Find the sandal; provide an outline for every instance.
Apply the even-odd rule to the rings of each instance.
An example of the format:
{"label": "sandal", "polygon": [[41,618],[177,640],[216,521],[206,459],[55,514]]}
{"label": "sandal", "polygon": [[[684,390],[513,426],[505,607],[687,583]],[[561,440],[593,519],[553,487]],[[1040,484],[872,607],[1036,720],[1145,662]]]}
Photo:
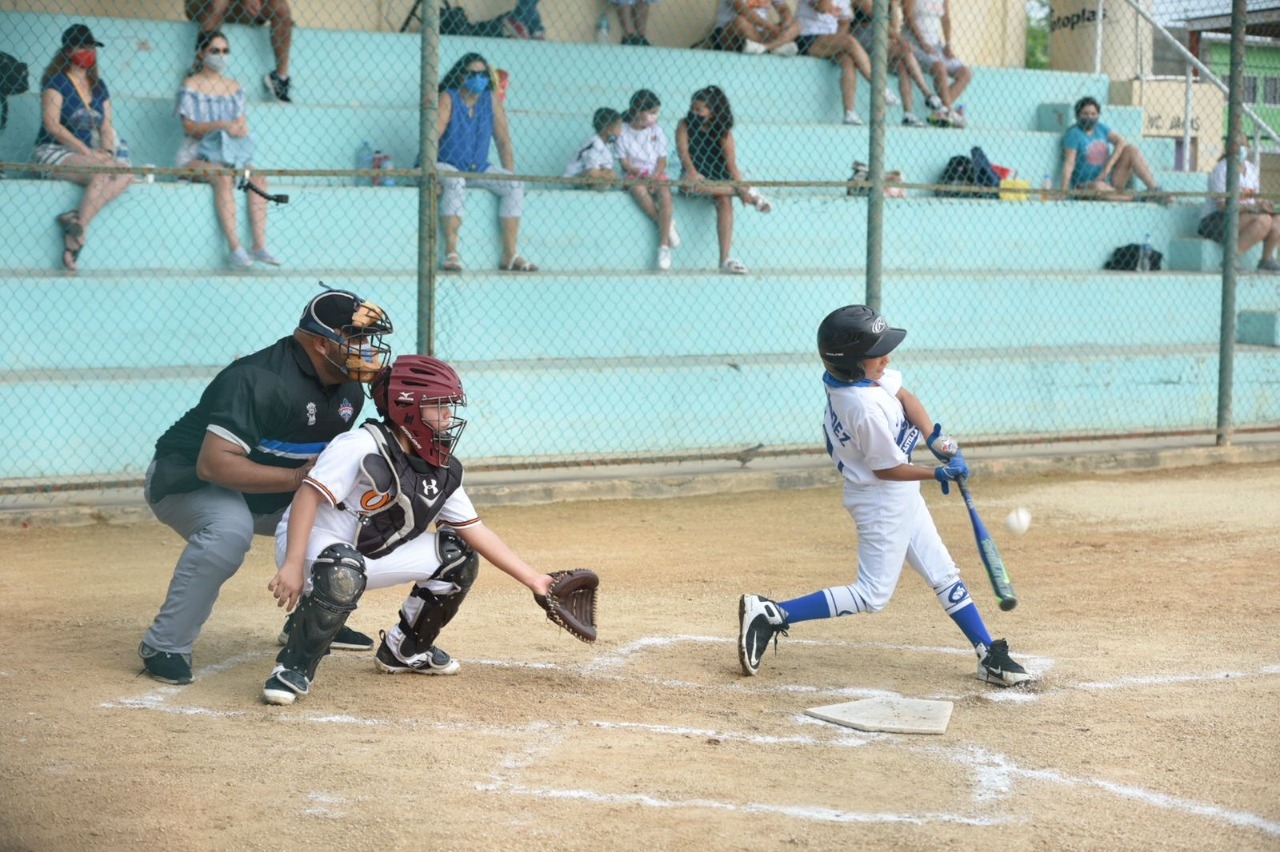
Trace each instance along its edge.
{"label": "sandal", "polygon": [[500,265],[500,269],[504,271],[519,272],[534,272],[538,271],[538,267],[525,259],[517,253],[509,262]]}
{"label": "sandal", "polygon": [[462,271],[463,267],[460,256],[457,252],[449,252],[445,255],[445,259],[442,268],[446,271]]}
{"label": "sandal", "polygon": [[749,270],[743,263],[738,260],[733,258],[729,258],[721,265],[721,272],[725,274],[742,275],[748,274]]}
{"label": "sandal", "polygon": [[83,227],[79,220],[78,210],[73,209],[57,216],[56,220],[65,235],[77,238],[83,236]]}
{"label": "sandal", "polygon": [[83,227],[78,218],[78,211],[74,210],[59,215],[56,219],[63,232],[64,246],[62,257],[62,263],[66,269],[73,272],[78,270],[78,258],[85,244]]}

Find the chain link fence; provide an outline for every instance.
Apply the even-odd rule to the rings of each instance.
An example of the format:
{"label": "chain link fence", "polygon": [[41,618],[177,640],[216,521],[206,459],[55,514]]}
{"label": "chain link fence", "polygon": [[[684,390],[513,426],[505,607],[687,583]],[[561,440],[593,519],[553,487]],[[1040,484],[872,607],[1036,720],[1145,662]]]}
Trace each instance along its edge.
{"label": "chain link fence", "polygon": [[[5,347],[0,399],[8,438],[0,448],[0,504],[60,490],[137,485],[159,437],[223,365],[288,333],[319,282],[352,290],[390,310],[396,352],[429,351],[458,365],[471,400],[464,452],[473,466],[512,467],[819,452],[820,373],[812,347],[818,320],[839,304],[873,301],[910,335],[894,359],[937,419],[972,443],[1220,431],[1220,342],[1228,327],[1233,429],[1280,427],[1277,281],[1261,242],[1239,258],[1241,273],[1224,276],[1222,248],[1198,234],[1202,216],[1226,196],[1208,192],[1225,140],[1227,71],[1222,2],[893,0],[879,45],[871,0],[440,1],[228,0],[6,0],[0,4],[0,79],[7,107],[0,143],[4,229],[0,289],[14,313]],[[1280,36],[1262,24],[1247,45],[1245,133],[1263,175],[1258,199],[1274,198]],[[1223,323],[1226,286],[1236,311]]]}

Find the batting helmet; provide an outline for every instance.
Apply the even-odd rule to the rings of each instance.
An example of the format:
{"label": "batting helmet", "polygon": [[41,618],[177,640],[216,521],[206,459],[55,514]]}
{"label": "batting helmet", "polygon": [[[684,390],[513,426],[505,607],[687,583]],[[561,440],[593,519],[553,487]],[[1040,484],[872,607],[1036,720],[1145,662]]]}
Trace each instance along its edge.
{"label": "batting helmet", "polygon": [[458,407],[467,404],[459,376],[451,366],[435,358],[419,355],[401,355],[390,366],[382,368],[374,379],[370,389],[372,398],[379,414],[409,440],[415,454],[430,464],[441,467],[446,466],[467,421],[457,416]]}
{"label": "batting helmet", "polygon": [[881,314],[869,306],[853,305],[840,308],[827,315],[819,326],[817,339],[819,354],[828,371],[837,378],[850,381],[863,377],[861,362],[866,359],[880,357],[889,353],[900,344],[906,334],[905,329],[891,328]]}
{"label": "batting helmet", "polygon": [[299,330],[333,341],[339,345],[340,353],[337,358],[326,354],[327,359],[346,374],[348,380],[366,382],[372,379],[390,355],[391,349],[381,338],[393,331],[393,325],[383,309],[349,291],[333,289],[327,289],[308,303],[298,323]]}

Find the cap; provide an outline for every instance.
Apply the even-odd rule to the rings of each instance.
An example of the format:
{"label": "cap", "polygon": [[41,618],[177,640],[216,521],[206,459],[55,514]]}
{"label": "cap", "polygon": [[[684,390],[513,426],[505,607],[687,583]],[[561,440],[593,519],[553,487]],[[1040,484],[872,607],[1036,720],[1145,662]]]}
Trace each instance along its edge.
{"label": "cap", "polygon": [[358,296],[350,291],[331,289],[323,292],[312,299],[304,310],[298,324],[301,330],[341,343],[355,328],[366,334],[389,334],[392,330],[392,324],[382,309],[373,303],[364,301]]}
{"label": "cap", "polygon": [[62,34],[62,47],[82,47],[105,46],[102,42],[97,41],[89,27],[83,24],[74,24],[66,29]]}

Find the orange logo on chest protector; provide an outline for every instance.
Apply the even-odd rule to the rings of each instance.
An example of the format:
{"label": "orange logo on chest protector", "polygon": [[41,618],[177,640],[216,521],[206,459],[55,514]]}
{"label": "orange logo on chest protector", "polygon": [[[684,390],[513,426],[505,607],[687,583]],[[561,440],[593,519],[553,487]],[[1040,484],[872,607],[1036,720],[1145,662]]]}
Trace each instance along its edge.
{"label": "orange logo on chest protector", "polygon": [[367,511],[376,511],[386,506],[392,500],[392,495],[387,492],[381,492],[374,490],[364,492],[360,499],[361,508]]}

